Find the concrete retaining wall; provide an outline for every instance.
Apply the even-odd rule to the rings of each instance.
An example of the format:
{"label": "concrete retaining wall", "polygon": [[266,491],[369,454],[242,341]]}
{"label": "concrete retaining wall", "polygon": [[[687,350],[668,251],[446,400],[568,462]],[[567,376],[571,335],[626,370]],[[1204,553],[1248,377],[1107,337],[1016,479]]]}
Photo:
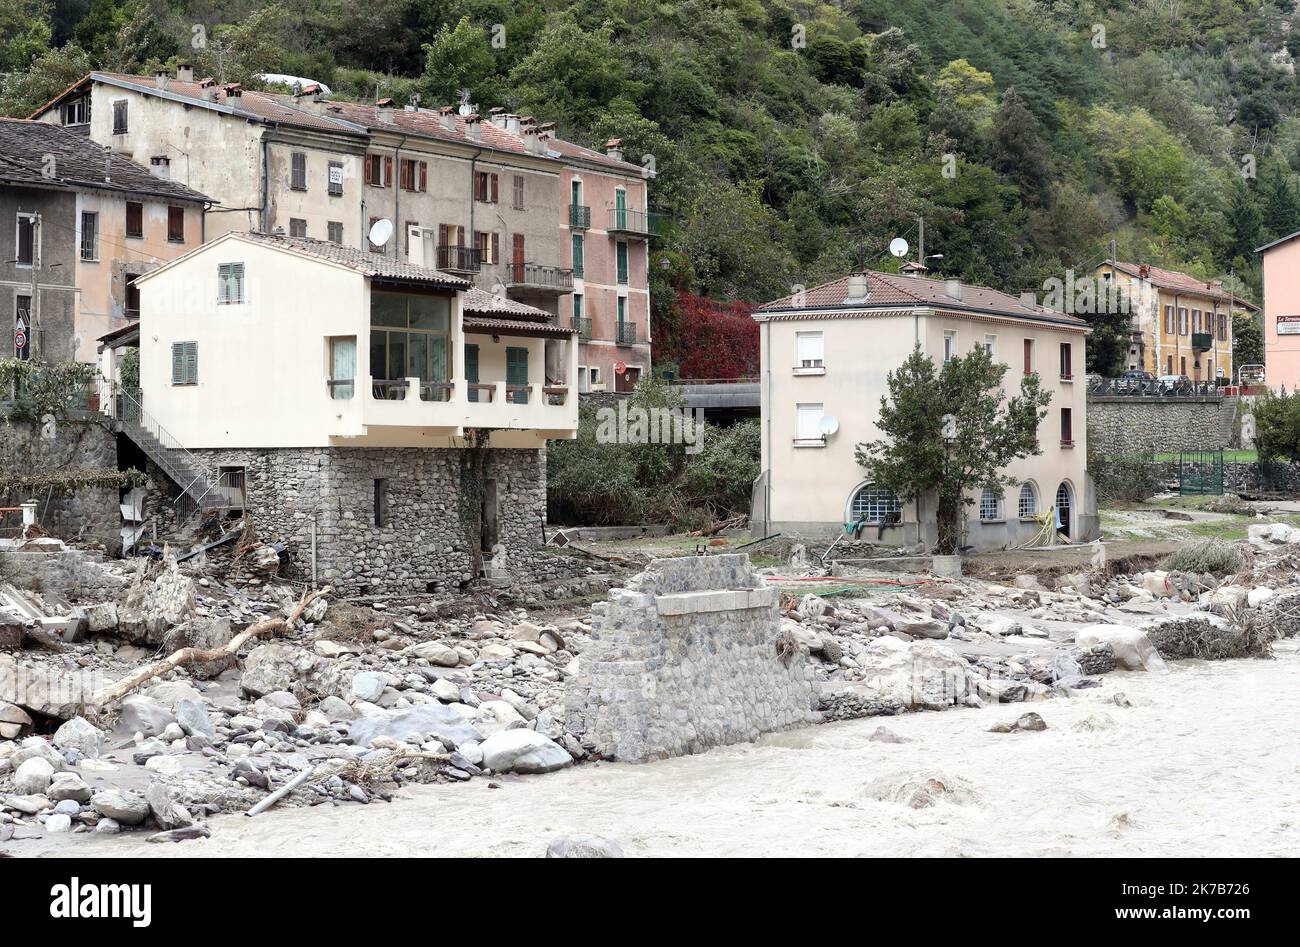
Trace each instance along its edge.
{"label": "concrete retaining wall", "polygon": [[628,761],[644,761],[698,752],[717,746],[753,740],[763,733],[816,722],[813,690],[801,652],[779,654],[778,593],[753,572],[747,554],[653,560],[646,570],[594,608],[593,641],[580,657],[580,672],[565,691],[568,728],[605,757]]}

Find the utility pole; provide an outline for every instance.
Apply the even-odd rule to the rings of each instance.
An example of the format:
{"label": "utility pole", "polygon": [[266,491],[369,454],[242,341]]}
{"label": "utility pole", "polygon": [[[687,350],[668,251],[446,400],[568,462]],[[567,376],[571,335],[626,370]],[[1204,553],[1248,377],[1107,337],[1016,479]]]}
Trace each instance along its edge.
{"label": "utility pole", "polygon": [[917,262],[924,271],[926,258],[925,251],[925,234],[924,221],[923,217],[918,216],[918,253]]}

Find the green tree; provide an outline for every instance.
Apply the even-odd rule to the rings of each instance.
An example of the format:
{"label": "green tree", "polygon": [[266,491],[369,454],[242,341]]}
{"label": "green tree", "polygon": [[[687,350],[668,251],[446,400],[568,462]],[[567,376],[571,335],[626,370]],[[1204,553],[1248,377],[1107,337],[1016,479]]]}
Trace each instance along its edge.
{"label": "green tree", "polygon": [[468,90],[481,109],[502,102],[504,92],[496,76],[497,64],[487,33],[483,28],[472,23],[468,17],[462,17],[453,29],[443,25],[432,42],[424,45],[425,59],[423,86],[433,103],[456,103],[460,90]]}
{"label": "green tree", "polygon": [[25,117],[57,95],[91,71],[91,60],[87,53],[76,45],[70,43],[60,48],[54,49],[38,57],[27,71],[17,71],[7,74],[0,85],[0,114],[13,117]]}
{"label": "green tree", "polygon": [[1268,392],[1256,399],[1253,410],[1255,421],[1255,441],[1260,461],[1300,461],[1300,394],[1283,392]]}
{"label": "green tree", "polygon": [[1265,348],[1260,313],[1234,313],[1232,322],[1233,340],[1233,365],[1238,369],[1244,365],[1265,365]]}
{"label": "green tree", "polygon": [[[1036,374],[1022,377],[1019,393],[1008,397],[1001,386],[1007,369],[980,346],[966,356],[956,356],[939,368],[918,346],[900,368],[887,374],[888,396],[882,398],[876,426],[884,436],[878,440],[857,445],[855,455],[870,481],[911,500],[933,493],[937,500],[938,552],[951,555],[959,550],[965,507],[974,503],[970,492],[982,487],[999,488],[1013,484],[1003,471],[1011,461],[1040,453],[1037,430],[1052,396],[1041,389]],[[949,444],[945,438],[945,416],[952,416],[954,437]]]}
{"label": "green tree", "polygon": [[0,74],[28,68],[34,58],[46,52],[52,37],[52,29],[50,20],[51,6],[50,0],[0,0]]}

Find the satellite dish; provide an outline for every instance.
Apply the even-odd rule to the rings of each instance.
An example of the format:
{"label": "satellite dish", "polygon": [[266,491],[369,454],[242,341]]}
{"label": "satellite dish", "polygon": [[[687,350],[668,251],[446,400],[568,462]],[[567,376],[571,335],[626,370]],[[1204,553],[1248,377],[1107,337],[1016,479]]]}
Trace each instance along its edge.
{"label": "satellite dish", "polygon": [[369,232],[368,240],[374,246],[384,246],[392,236],[393,230],[393,225],[391,221],[387,219],[380,219],[374,223]]}
{"label": "satellite dish", "polygon": [[828,437],[834,434],[838,431],[839,425],[838,419],[832,415],[824,415],[819,422],[819,429],[822,435]]}
{"label": "satellite dish", "polygon": [[889,251],[894,257],[901,258],[906,256],[909,250],[909,244],[904,238],[896,237],[889,243]]}

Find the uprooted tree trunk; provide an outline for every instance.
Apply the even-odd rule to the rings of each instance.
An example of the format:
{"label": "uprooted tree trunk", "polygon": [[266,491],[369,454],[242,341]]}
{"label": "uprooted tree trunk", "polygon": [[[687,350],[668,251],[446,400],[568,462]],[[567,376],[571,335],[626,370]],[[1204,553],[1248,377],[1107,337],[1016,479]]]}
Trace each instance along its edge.
{"label": "uprooted tree trunk", "polygon": [[91,696],[90,705],[99,709],[121,699],[148,681],[185,665],[217,661],[234,657],[242,647],[250,641],[291,628],[301,617],[311,603],[332,591],[330,585],[319,590],[304,594],[287,618],[267,618],[257,622],[235,636],[223,646],[211,649],[182,648],[161,661],[145,667]]}

